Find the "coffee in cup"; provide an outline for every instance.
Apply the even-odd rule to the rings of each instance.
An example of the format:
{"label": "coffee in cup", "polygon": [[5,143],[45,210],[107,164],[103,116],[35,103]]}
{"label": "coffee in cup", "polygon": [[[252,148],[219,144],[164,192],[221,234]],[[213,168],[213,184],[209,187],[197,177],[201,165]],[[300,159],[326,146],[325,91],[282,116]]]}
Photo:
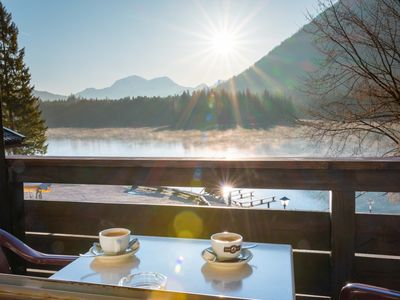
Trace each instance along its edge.
{"label": "coffee in cup", "polygon": [[241,252],[241,247],[243,239],[241,235],[235,233],[227,232],[222,232],[220,233],[216,233],[211,236],[211,243],[213,251],[215,252],[219,260],[229,260],[238,257]]}
{"label": "coffee in cup", "polygon": [[131,231],[129,229],[121,228],[112,228],[101,231],[99,234],[100,245],[104,253],[109,254],[117,254],[125,251],[129,244]]}

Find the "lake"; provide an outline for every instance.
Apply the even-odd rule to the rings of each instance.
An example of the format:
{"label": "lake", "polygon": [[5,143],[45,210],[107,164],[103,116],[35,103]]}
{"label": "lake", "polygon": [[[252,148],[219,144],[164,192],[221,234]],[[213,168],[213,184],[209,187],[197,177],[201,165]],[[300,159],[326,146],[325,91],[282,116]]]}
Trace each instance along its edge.
{"label": "lake", "polygon": [[[206,132],[196,131],[172,131],[147,128],[139,129],[126,128],[108,129],[49,129],[48,136],[48,156],[81,156],[156,157],[203,157],[222,158],[277,157],[320,157],[328,153],[328,147],[317,147],[312,143],[299,137],[298,129],[287,127],[278,127],[267,131],[262,130],[238,129]],[[255,199],[274,196],[278,199],[286,195],[290,200],[287,209],[329,211],[329,193],[325,191],[271,190],[259,189],[253,190]],[[381,212],[400,213],[400,203],[399,194],[388,194],[377,191],[376,193],[364,193],[357,196],[356,203],[356,210],[360,212],[368,212],[370,203],[372,203],[372,212]],[[282,204],[278,201],[270,204],[270,209],[282,209]],[[371,147],[367,156],[372,156],[378,150]],[[354,150],[350,147],[343,155],[347,156]]]}
{"label": "lake", "polygon": [[48,155],[87,156],[114,156],[137,157],[207,157],[228,158],[237,157],[310,156],[317,154],[312,145],[296,137],[288,127],[277,127],[273,131],[237,129],[222,131],[198,131],[194,130],[184,131],[159,130],[147,128],[139,129],[132,128],[102,129],[50,129],[48,135]]}

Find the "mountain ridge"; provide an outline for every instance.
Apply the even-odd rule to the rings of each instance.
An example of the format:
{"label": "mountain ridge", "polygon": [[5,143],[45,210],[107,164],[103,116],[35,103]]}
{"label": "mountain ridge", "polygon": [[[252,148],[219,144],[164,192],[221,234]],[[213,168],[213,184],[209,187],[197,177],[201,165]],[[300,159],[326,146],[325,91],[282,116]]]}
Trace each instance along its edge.
{"label": "mountain ridge", "polygon": [[132,75],[116,80],[111,86],[99,89],[93,88],[88,88],[75,94],[76,96],[89,99],[118,99],[128,97],[146,96],[151,97],[158,96],[163,97],[171,95],[180,94],[188,90],[193,92],[194,88],[182,86],[176,83],[168,77],[164,76],[150,79],[146,79],[137,75]]}
{"label": "mountain ridge", "polygon": [[45,101],[64,100],[68,99],[66,95],[62,95],[49,92],[48,91],[34,90],[33,93],[34,96],[39,98],[40,100]]}
{"label": "mountain ridge", "polygon": [[[129,97],[136,97],[140,96],[155,97],[155,96],[164,97],[183,93],[185,91],[191,92],[202,89],[208,89],[207,85],[203,83],[195,87],[186,87],[178,84],[168,77],[164,76],[157,77],[150,79],[146,79],[138,75],[131,75],[117,80],[110,86],[103,88],[87,88],[81,91],[71,95],[82,98],[89,99],[112,99],[114,100]],[[34,90],[34,95],[43,101],[66,100],[69,96],[42,91]]]}

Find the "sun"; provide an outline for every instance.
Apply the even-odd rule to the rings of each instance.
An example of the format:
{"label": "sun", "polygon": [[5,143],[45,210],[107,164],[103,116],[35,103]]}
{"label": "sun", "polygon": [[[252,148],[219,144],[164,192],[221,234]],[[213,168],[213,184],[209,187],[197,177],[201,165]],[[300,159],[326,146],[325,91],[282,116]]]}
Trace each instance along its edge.
{"label": "sun", "polygon": [[218,32],[214,32],[212,35],[210,40],[211,44],[212,52],[213,50],[216,54],[223,55],[227,55],[231,54],[237,50],[237,46],[238,42],[237,37],[235,36],[233,32],[224,31],[220,31]]}
{"label": "sun", "polygon": [[198,69],[200,76],[212,86],[218,81],[224,78],[230,78],[233,74],[238,73],[254,61],[255,46],[260,42],[256,36],[258,29],[254,27],[253,20],[256,15],[264,8],[266,1],[262,1],[263,4],[254,6],[251,11],[248,11],[247,6],[238,1],[234,4],[227,1],[215,1],[221,3],[215,6],[215,10],[211,10],[201,5],[201,1],[194,1],[197,7],[198,15],[192,26],[184,27],[177,27],[177,29],[186,35],[185,44],[189,48],[188,54],[181,57],[181,63],[191,63],[193,67]]}
{"label": "sun", "polygon": [[227,185],[223,185],[222,187],[222,191],[223,197],[228,197],[230,193],[234,190],[232,186]]}

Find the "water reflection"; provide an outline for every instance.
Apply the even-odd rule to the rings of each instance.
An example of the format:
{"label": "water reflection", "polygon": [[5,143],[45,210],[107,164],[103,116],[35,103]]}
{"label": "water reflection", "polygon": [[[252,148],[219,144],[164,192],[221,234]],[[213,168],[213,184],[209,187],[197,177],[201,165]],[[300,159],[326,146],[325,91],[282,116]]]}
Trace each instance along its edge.
{"label": "water reflection", "polygon": [[139,157],[179,156],[184,156],[184,151],[182,145],[178,143],[173,143],[152,141],[152,142],[139,140],[131,141],[115,139],[69,139],[65,138],[59,139],[50,139],[48,141],[48,156],[106,156],[110,157],[113,156],[130,157],[134,156]]}
{"label": "water reflection", "polygon": [[235,129],[235,130],[203,132],[197,131],[182,132],[178,131],[160,131],[144,129],[142,133],[137,129],[121,129],[97,130],[83,129],[77,132],[72,129],[51,129],[48,141],[48,155],[75,156],[125,156],[148,157],[244,157],[277,156],[309,156],[316,153],[311,144],[292,135],[292,129],[284,128],[278,128],[270,131]]}
{"label": "water reflection", "polygon": [[234,269],[229,269],[229,270],[212,266],[206,262],[201,269],[201,271],[204,277],[205,281],[211,283],[211,285],[215,290],[220,292],[237,291],[242,289],[243,280],[251,275],[253,271],[251,267],[247,264],[246,264]]}
{"label": "water reflection", "polygon": [[[95,130],[85,129],[80,130],[81,134],[73,131],[69,134],[70,129],[61,130],[51,129],[57,133],[50,134],[48,141],[48,156],[94,156],[175,157],[295,157],[309,157],[316,156],[320,157],[328,154],[329,145],[318,148],[309,141],[295,136],[296,129],[290,128],[278,128],[267,131],[256,131],[239,129],[228,131],[199,132],[195,131],[185,132],[144,130],[141,134],[139,129],[110,129],[106,131],[99,132]],[[377,156],[382,149],[376,146],[371,146],[364,150],[363,156]],[[341,155],[350,156],[354,153],[350,144]]]}

